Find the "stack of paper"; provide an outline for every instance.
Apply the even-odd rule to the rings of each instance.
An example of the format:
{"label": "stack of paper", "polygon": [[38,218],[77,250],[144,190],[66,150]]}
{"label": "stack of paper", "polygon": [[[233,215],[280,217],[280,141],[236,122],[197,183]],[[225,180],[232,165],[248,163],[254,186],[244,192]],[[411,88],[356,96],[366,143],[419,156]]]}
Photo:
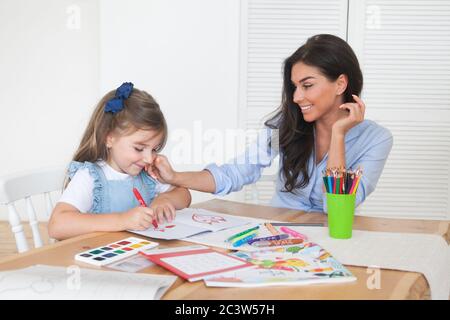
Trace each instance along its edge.
{"label": "stack of paper", "polygon": [[163,295],[176,280],[176,276],[170,276],[143,274],[127,273],[112,271],[96,270],[80,268],[78,266],[62,267],[39,265],[22,269],[0,272],[0,300],[13,299],[31,299],[35,300],[52,299],[63,300],[72,299],[101,300],[105,299],[124,300],[159,300]]}

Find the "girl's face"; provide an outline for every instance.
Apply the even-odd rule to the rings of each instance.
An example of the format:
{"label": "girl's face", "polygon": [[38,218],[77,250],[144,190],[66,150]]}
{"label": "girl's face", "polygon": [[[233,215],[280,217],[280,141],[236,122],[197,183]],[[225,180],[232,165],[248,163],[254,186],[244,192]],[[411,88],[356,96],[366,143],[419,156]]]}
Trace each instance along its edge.
{"label": "girl's face", "polygon": [[341,75],[336,81],[332,82],[321,73],[318,68],[304,64],[300,62],[293,65],[291,72],[291,81],[295,88],[293,96],[293,100],[299,107],[306,122],[313,122],[320,119],[324,119],[330,115],[335,113],[339,113],[340,109],[338,108],[343,102],[342,94],[345,90],[347,85],[347,81],[345,76]]}
{"label": "girl's face", "polygon": [[109,151],[109,158],[107,162],[110,166],[119,172],[125,173],[134,176],[138,175],[145,167],[147,165],[152,163],[158,150],[163,138],[163,133],[151,130],[145,130],[139,129],[130,135],[121,135],[117,133],[112,133],[107,136],[106,145]]}

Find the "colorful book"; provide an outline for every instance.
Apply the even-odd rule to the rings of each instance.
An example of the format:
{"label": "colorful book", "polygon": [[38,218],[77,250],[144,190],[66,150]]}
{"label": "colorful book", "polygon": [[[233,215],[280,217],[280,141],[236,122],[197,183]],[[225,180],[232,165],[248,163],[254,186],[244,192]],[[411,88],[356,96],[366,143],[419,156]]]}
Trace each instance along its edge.
{"label": "colorful book", "polygon": [[223,287],[250,287],[294,285],[303,285],[319,283],[335,283],[356,281],[356,279],[351,272],[340,263],[328,252],[317,244],[310,242],[306,242],[299,245],[295,245],[278,248],[248,252],[238,251],[231,254],[236,257],[247,261],[254,265],[254,268],[250,268],[243,270],[235,270],[205,279],[206,286]]}
{"label": "colorful book", "polygon": [[241,270],[247,268],[254,267],[253,264],[237,256],[227,254],[202,245],[194,245],[192,246],[186,246],[154,250],[140,253],[151,261],[167,269],[186,280],[191,282],[199,280],[225,272]]}
{"label": "colorful book", "polygon": [[207,210],[203,209],[187,208],[181,210],[177,210],[175,220],[169,223],[159,224],[158,227],[151,227],[148,229],[143,231],[127,230],[133,233],[153,238],[170,240],[175,239],[180,239],[207,232],[213,232],[244,225],[249,223],[248,219],[243,219],[238,217],[234,217]]}

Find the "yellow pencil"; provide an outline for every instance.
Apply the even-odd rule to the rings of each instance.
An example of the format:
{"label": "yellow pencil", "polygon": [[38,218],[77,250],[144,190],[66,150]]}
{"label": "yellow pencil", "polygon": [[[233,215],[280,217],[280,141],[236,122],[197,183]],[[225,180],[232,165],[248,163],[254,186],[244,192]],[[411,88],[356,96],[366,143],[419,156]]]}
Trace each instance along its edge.
{"label": "yellow pencil", "polygon": [[357,189],[361,178],[361,177],[360,175],[357,179],[353,192],[353,194],[356,194]]}

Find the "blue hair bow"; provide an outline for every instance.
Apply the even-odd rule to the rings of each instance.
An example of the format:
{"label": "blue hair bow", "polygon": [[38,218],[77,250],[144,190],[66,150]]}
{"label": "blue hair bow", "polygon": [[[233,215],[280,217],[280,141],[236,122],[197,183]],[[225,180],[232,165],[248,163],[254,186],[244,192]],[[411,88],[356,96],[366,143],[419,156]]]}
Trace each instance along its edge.
{"label": "blue hair bow", "polygon": [[116,90],[115,95],[115,97],[108,101],[105,106],[105,112],[110,112],[114,114],[121,111],[124,107],[124,100],[128,98],[130,95],[133,89],[133,83],[129,82],[125,82]]}

